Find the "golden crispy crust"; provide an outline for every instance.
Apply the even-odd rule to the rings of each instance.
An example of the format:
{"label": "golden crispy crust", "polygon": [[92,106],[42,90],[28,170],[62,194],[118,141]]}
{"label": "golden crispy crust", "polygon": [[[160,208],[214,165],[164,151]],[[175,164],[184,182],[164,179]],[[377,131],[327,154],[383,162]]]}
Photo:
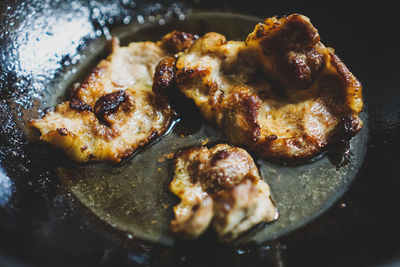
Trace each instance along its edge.
{"label": "golden crispy crust", "polygon": [[272,221],[277,218],[277,211],[271,199],[268,185],[261,179],[257,168],[251,157],[245,150],[224,144],[220,144],[211,148],[201,147],[185,150],[178,153],[175,158],[175,170],[174,177],[169,186],[170,190],[180,198],[181,202],[174,209],[175,217],[170,226],[172,232],[184,238],[195,238],[202,234],[211,224],[221,239],[232,240],[258,223]]}
{"label": "golden crispy crust", "polygon": [[305,159],[313,156],[329,144],[339,139],[348,139],[355,135],[363,126],[359,114],[362,109],[362,88],[359,82],[334,53],[332,48],[327,48],[321,43],[319,33],[305,16],[294,14],[280,19],[270,18],[257,25],[244,42],[226,41],[225,37],[217,33],[209,33],[195,41],[191,47],[179,55],[175,65],[176,71],[174,77],[176,85],[187,97],[192,99],[207,119],[216,123],[232,143],[245,146],[266,157],[282,160],[291,159]]}
{"label": "golden crispy crust", "polygon": [[158,90],[152,90],[154,70],[158,62],[163,58],[171,55],[172,51],[179,51],[189,44],[190,34],[181,33],[176,31],[164,37],[162,41],[156,43],[148,42],[131,43],[126,47],[120,47],[117,39],[112,39],[112,53],[97,65],[87,79],[74,90],[71,100],[60,104],[54,110],[49,112],[41,119],[31,120],[31,126],[38,128],[41,132],[41,139],[65,150],[68,155],[77,161],[109,161],[118,162],[134,153],[138,148],[147,144],[164,133],[168,129],[174,114],[165,96]]}

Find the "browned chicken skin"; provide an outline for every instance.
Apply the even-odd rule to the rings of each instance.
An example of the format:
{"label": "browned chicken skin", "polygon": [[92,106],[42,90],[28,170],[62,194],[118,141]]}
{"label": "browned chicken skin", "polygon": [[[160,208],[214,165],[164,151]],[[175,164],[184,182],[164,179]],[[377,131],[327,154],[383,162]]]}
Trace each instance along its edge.
{"label": "browned chicken skin", "polygon": [[277,217],[277,211],[270,197],[269,187],[260,177],[258,170],[251,157],[245,150],[224,144],[220,144],[212,148],[200,147],[187,150],[179,153],[175,159],[175,170],[174,177],[169,186],[171,191],[181,198],[181,203],[174,207],[175,218],[171,223],[171,231],[185,238],[195,238],[202,234],[211,224],[213,228],[222,240],[232,240],[259,223],[274,221]]}
{"label": "browned chicken skin", "polygon": [[41,139],[63,149],[72,158],[77,161],[110,161],[117,162],[130,155],[136,150],[162,134],[168,129],[173,112],[165,96],[157,92],[152,92],[154,70],[160,60],[190,46],[195,38],[193,35],[174,31],[163,37],[162,41],[156,43],[150,42],[142,42],[132,43],[125,47],[120,47],[117,39],[113,39],[113,49],[108,58],[101,61],[85,81],[76,88],[71,99],[56,106],[55,110],[49,112],[41,119],[31,120],[31,125],[41,131]]}
{"label": "browned chicken skin", "polygon": [[223,35],[216,33],[208,33],[199,39],[187,50],[179,54],[178,59],[168,58],[161,61],[157,68],[171,70],[170,81],[164,76],[162,81],[155,82],[158,91],[167,91],[172,79],[184,95],[194,101],[201,111],[205,118],[216,123],[232,143],[244,146],[266,157],[280,160],[309,158],[316,154],[329,144],[340,139],[349,139],[361,129],[363,123],[359,117],[363,105],[361,85],[358,81],[334,53],[333,49],[325,47],[320,41],[320,36],[307,17],[294,14],[280,19],[270,18],[257,25],[244,42],[227,41]]}

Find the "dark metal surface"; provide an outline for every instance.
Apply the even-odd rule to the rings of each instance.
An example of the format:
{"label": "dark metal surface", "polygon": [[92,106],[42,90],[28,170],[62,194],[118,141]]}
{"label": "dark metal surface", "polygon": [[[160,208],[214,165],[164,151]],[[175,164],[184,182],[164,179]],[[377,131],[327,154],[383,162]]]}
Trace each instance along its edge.
{"label": "dark metal surface", "polygon": [[[265,264],[295,266],[301,265],[352,266],[395,262],[400,255],[400,235],[398,218],[400,158],[400,103],[397,44],[395,8],[379,3],[332,5],[310,3],[250,1],[244,2],[218,1],[195,1],[186,3],[137,1],[50,1],[4,1],[0,3],[0,250],[0,264],[10,262],[23,262],[29,265],[78,265],[82,266],[95,265],[210,266],[264,266]],[[177,243],[172,249],[131,239],[101,222],[71,196],[59,182],[52,167],[58,164],[57,158],[50,157],[52,149],[28,142],[23,123],[29,117],[38,115],[26,111],[38,109],[37,99],[45,95],[61,100],[63,88],[58,88],[54,82],[80,80],[74,73],[74,66],[102,55],[95,53],[82,55],[81,50],[89,51],[99,39],[108,38],[110,29],[122,24],[151,21],[162,24],[171,19],[185,19],[193,10],[227,11],[264,17],[298,12],[309,16],[323,37],[324,43],[337,49],[340,57],[364,85],[364,97],[369,118],[369,135],[366,158],[357,177],[344,197],[325,213],[311,223],[275,241],[259,246],[232,248],[203,240],[191,243]]]}

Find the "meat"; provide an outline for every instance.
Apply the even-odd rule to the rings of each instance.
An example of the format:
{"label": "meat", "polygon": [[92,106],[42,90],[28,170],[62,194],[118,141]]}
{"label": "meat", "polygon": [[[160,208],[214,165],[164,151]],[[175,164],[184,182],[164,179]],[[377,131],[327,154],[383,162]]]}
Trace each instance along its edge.
{"label": "meat", "polygon": [[321,42],[318,32],[305,16],[294,14],[280,19],[270,18],[257,25],[244,42],[236,41],[227,41],[223,35],[216,33],[208,33],[196,41],[184,52],[180,53],[177,60],[171,58],[161,61],[157,69],[171,69],[173,65],[175,72],[169,76],[175,83],[167,82],[164,74],[162,92],[166,93],[170,89],[169,84],[177,86],[181,92],[198,106],[205,118],[217,124],[231,142],[254,151],[267,158],[279,160],[294,160],[310,158],[332,143],[342,139],[350,139],[362,128],[362,122],[359,116],[363,105],[361,84],[334,53],[333,49],[325,47]]}
{"label": "meat", "polygon": [[130,44],[126,47],[120,47],[118,40],[113,38],[112,45],[112,52],[107,59],[102,60],[83,83],[76,88],[71,99],[56,106],[54,110],[49,112],[41,119],[31,120],[30,124],[40,130],[41,134],[40,139],[62,148],[70,157],[79,162],[92,161],[106,161],[119,162],[124,158],[129,156],[137,150],[165,132],[171,123],[173,112],[165,96],[152,90],[155,67],[162,58],[167,57],[191,44],[196,37],[192,35],[175,31],[163,37],[162,41],[156,43],[150,42],[138,42]]}
{"label": "meat", "polygon": [[181,199],[181,203],[174,207],[175,219],[171,222],[170,229],[176,234],[185,238],[195,238],[200,235],[211,225],[220,238],[227,241],[234,239],[254,226],[262,222],[270,222],[277,219],[278,213],[271,199],[269,187],[260,177],[257,167],[251,157],[245,150],[225,144],[220,144],[210,148],[202,147],[194,148],[180,152],[175,159],[174,177],[169,186],[170,190]]}

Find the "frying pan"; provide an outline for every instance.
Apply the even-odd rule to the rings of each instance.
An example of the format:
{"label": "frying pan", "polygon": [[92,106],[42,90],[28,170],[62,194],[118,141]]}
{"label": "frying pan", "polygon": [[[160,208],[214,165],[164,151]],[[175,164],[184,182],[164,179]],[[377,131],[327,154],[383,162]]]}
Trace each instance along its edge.
{"label": "frying pan", "polygon": [[[250,1],[243,3],[196,1],[185,2],[79,1],[15,1],[11,3],[0,3],[0,46],[1,52],[0,69],[0,263],[33,266],[40,265],[79,265],[83,266],[100,265],[202,266],[206,265],[225,266],[306,265],[343,266],[395,263],[399,254],[399,237],[397,213],[399,164],[400,96],[396,89],[399,80],[395,66],[397,62],[396,44],[392,38],[397,19],[392,8],[377,4],[319,6],[315,3],[305,3]],[[62,155],[52,147],[30,141],[25,123],[29,118],[40,116],[46,108],[66,98],[67,92],[74,82],[82,80],[96,63],[107,54],[106,41],[112,35],[126,36],[124,42],[153,38],[171,25],[184,25],[197,16],[203,17],[202,30],[206,31],[211,19],[204,12],[208,11],[237,13],[258,17],[279,16],[296,12],[307,15],[320,32],[324,43],[335,48],[340,57],[364,85],[365,112],[363,116],[366,123],[361,141],[362,154],[354,150],[353,164],[359,163],[347,177],[351,177],[327,206],[313,217],[320,216],[311,222],[307,221],[272,239],[228,245],[212,242],[206,237],[194,242],[176,242],[171,246],[136,238],[117,229],[98,217],[60,177],[58,169]],[[134,31],[142,24],[152,29],[136,36]],[[121,166],[128,169],[130,163]],[[315,162],[324,162],[326,157]]]}

